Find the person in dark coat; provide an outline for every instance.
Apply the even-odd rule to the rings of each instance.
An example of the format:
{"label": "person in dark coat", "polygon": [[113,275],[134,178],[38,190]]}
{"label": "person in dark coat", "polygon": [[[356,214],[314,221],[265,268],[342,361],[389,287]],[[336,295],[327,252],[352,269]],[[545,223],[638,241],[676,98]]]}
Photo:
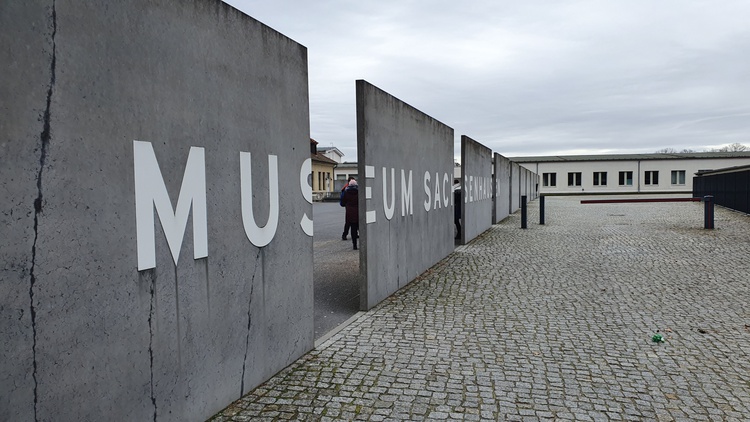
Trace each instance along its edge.
{"label": "person in dark coat", "polygon": [[[355,178],[351,176],[349,176],[349,177],[346,184],[342,187],[340,195],[340,202],[342,200],[346,189],[349,187],[349,183],[353,180],[355,180]],[[350,230],[350,226],[348,222],[345,221],[344,230],[342,236],[342,240],[347,240],[347,237]]]}
{"label": "person in dark coat", "polygon": [[460,184],[456,183],[453,188],[454,200],[454,221],[456,232],[455,239],[460,241],[461,237],[461,224],[462,202],[462,192]]}
{"label": "person in dark coat", "polygon": [[358,186],[356,180],[351,180],[348,186],[344,192],[340,202],[341,206],[346,208],[345,218],[346,224],[350,226],[354,251],[358,249],[357,245],[359,222],[358,199]]}

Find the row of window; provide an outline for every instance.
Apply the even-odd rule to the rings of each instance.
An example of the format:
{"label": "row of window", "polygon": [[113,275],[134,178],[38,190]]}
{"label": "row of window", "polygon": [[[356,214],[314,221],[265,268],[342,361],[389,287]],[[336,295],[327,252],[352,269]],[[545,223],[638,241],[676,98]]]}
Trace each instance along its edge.
{"label": "row of window", "polygon": [[312,174],[317,173],[317,185],[312,185],[313,191],[330,191],[332,187],[331,184],[331,173],[327,172],[313,171]]}
{"label": "row of window", "polygon": [[[620,171],[618,179],[619,186],[633,186],[633,171]],[[685,181],[686,171],[684,170],[671,171],[671,185],[685,185]],[[644,185],[659,185],[659,171],[645,171],[644,180]],[[568,172],[567,186],[581,186],[582,182],[582,172]],[[607,172],[593,172],[593,186],[607,186]],[[543,187],[553,187],[557,186],[557,173],[543,173]]]}

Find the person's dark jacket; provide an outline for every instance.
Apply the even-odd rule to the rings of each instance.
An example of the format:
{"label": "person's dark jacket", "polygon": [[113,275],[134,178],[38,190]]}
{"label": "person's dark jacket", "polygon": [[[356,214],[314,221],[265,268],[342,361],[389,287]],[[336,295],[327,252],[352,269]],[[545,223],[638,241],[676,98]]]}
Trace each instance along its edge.
{"label": "person's dark jacket", "polygon": [[356,224],[359,222],[358,217],[358,186],[349,186],[344,192],[343,196],[341,199],[340,204],[346,208],[345,222],[349,224]]}
{"label": "person's dark jacket", "polygon": [[459,189],[455,189],[453,192],[454,198],[454,221],[458,221],[461,219],[462,201],[462,192],[460,188]]}

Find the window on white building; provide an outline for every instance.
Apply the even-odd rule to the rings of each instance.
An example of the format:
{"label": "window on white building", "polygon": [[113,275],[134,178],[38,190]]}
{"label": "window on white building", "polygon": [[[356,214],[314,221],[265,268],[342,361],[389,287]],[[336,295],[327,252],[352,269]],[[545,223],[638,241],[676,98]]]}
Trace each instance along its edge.
{"label": "window on white building", "polygon": [[659,184],[658,179],[659,172],[657,171],[645,171],[645,175],[644,179],[645,185],[657,185]]}
{"label": "window on white building", "polygon": [[607,184],[607,172],[594,172],[593,175],[593,184],[596,186],[606,186]]}
{"label": "window on white building", "polygon": [[556,185],[556,173],[543,173],[543,186],[546,187],[555,187]]}
{"label": "window on white building", "polygon": [[568,186],[581,186],[581,172],[569,172],[568,175]]}
{"label": "window on white building", "polygon": [[686,171],[684,170],[680,170],[674,171],[675,170],[671,171],[671,184],[674,185],[685,185],[685,179]]}
{"label": "window on white building", "polygon": [[633,184],[633,172],[631,171],[620,171],[619,174],[619,185],[622,186],[632,186]]}

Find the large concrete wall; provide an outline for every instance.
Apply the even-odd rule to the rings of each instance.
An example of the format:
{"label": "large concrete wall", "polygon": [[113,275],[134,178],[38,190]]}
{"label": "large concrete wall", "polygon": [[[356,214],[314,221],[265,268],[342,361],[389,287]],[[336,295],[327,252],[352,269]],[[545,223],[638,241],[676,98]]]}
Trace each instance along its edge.
{"label": "large concrete wall", "polygon": [[495,187],[493,224],[499,223],[510,215],[510,185],[511,161],[499,154],[494,153],[494,185]]}
{"label": "large concrete wall", "polygon": [[[0,255],[4,258],[0,274],[0,420],[204,420],[299,357],[313,346],[312,238],[302,228],[312,210],[309,200],[309,122],[306,48],[219,1],[136,0],[128,2],[1,2],[0,7],[0,153]],[[274,169],[300,169],[301,175],[272,188]]]}
{"label": "large concrete wall", "polygon": [[0,410],[0,421],[34,421],[35,386],[33,376],[33,360],[29,359],[35,347],[35,337],[32,329],[30,308],[32,275],[38,277],[39,273],[31,274],[35,233],[35,202],[39,195],[36,182],[39,171],[40,138],[45,126],[39,122],[44,116],[52,60],[51,29],[48,25],[46,5],[34,2],[5,2],[0,2],[0,107],[0,197],[0,320]]}
{"label": "large concrete wall", "polygon": [[461,209],[462,223],[461,244],[467,243],[491,227],[493,218],[492,159],[492,150],[467,136],[461,135],[461,179],[463,204]]}
{"label": "large concrete wall", "polygon": [[519,182],[519,194],[521,197],[526,196],[528,201],[528,170],[519,165],[519,173],[520,177]]}
{"label": "large concrete wall", "polygon": [[510,212],[511,214],[520,209],[520,200],[521,192],[520,194],[521,184],[521,167],[516,163],[511,162],[511,166],[510,189]]}
{"label": "large concrete wall", "polygon": [[454,130],[363,80],[358,80],[356,84],[358,156],[360,180],[359,198],[361,243],[360,268],[365,276],[360,295],[362,309],[369,309],[410,282],[416,277],[453,251],[454,233],[452,196],[453,152]]}
{"label": "large concrete wall", "polygon": [[529,195],[530,199],[537,199],[539,194],[539,189],[540,179],[538,175],[531,170],[527,170],[528,174],[527,179],[529,183]]}

